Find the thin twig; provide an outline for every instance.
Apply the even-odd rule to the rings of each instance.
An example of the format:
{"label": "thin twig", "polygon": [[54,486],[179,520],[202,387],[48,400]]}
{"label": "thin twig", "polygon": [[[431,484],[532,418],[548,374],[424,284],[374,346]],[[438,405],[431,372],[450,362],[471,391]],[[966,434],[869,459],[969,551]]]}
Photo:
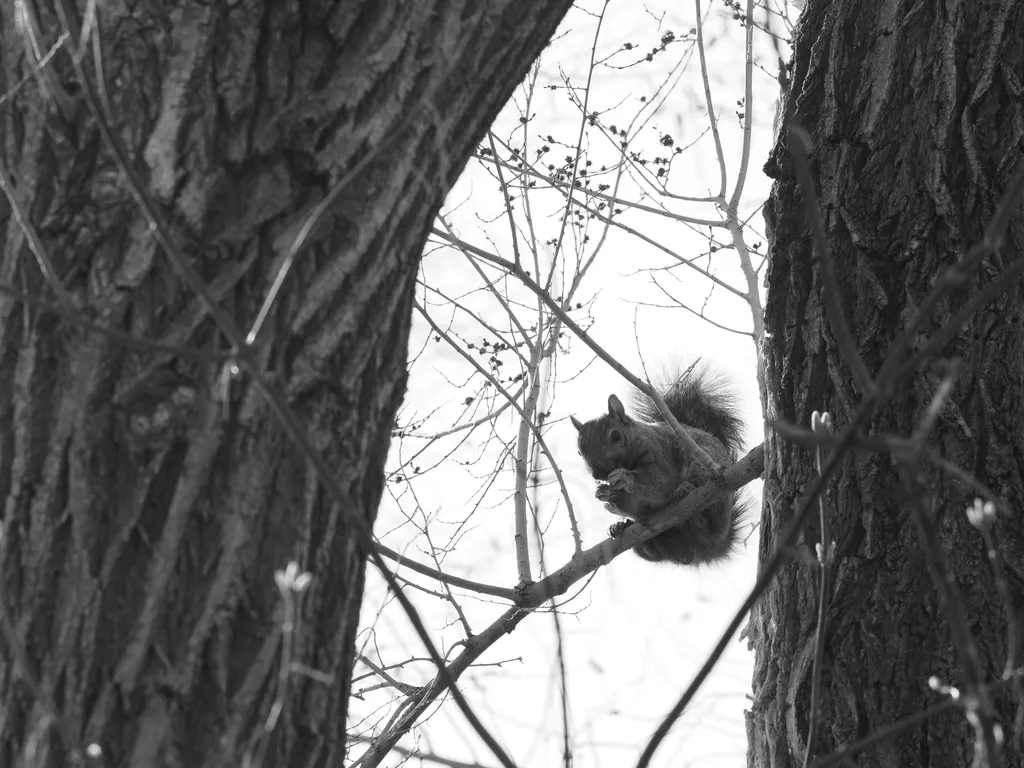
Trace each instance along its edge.
{"label": "thin twig", "polygon": [[715,147],[716,156],[720,173],[720,186],[717,197],[724,199],[726,193],[727,179],[724,151],[722,145],[718,127],[718,122],[711,93],[705,50],[703,31],[704,23],[702,17],[700,0],[694,0],[696,11],[696,26],[697,46],[706,107]]}
{"label": "thin twig", "polygon": [[927,567],[938,592],[940,607],[950,631],[950,636],[967,688],[964,706],[969,709],[979,743],[984,745],[985,767],[1000,768],[1003,764],[1000,746],[1001,740],[995,733],[997,725],[995,710],[984,683],[985,675],[978,646],[971,632],[963,600],[954,575],[946,563],[924,492],[913,466],[909,464],[901,475],[909,496],[911,515],[915,523]]}
{"label": "thin twig", "polygon": [[4,165],[0,161],[0,187],[8,201],[15,220],[24,235],[46,281],[62,304],[71,309],[75,308],[75,304],[63,286],[55,268],[35,228],[30,221],[28,215],[22,208]]}
{"label": "thin twig", "polygon": [[231,354],[202,351],[142,338],[99,325],[89,320],[73,306],[64,306],[48,302],[0,283],[0,293],[31,306],[41,311],[54,314],[86,331],[103,335],[124,346],[143,353],[168,354],[205,363],[222,363],[230,359]]}
{"label": "thin twig", "polygon": [[4,93],[0,97],[0,107],[2,107],[7,100],[15,95],[27,82],[36,77],[58,50],[68,39],[68,35],[64,33],[59,36],[57,40],[43,57],[32,66],[28,73],[13,85]]}
{"label": "thin twig", "polygon": [[[817,555],[817,560],[820,571],[817,624],[815,640],[815,653],[813,663],[809,722],[804,759],[804,768],[809,764],[820,720],[821,692],[821,680],[823,664],[828,602],[830,595],[830,580],[832,563],[834,555],[834,546],[829,535],[828,519],[824,492],[818,495],[820,534]],[[830,420],[827,413],[823,415],[816,411],[812,415],[812,431],[828,433],[830,426]],[[819,447],[815,452],[815,462],[819,477],[822,472],[822,452]]]}
{"label": "thin twig", "polygon": [[728,207],[734,214],[738,209],[744,187],[749,165],[753,119],[752,114],[753,105],[752,80],[753,62],[752,45],[754,25],[753,20],[753,0],[747,0],[745,14],[744,85],[744,120],[742,136],[742,147],[740,157],[740,167],[733,192],[728,202]]}

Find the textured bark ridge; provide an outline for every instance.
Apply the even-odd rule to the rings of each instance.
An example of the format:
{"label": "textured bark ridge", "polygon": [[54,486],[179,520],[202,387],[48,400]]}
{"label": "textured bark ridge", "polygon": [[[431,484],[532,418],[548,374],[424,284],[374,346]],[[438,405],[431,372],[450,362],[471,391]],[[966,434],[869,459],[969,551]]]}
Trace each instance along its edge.
{"label": "textured bark ridge", "polygon": [[[340,765],[364,563],[345,516],[375,517],[393,417],[404,393],[407,340],[417,264],[431,221],[474,146],[569,7],[569,2],[299,2],[255,1],[99,3],[97,46],[82,47],[88,69],[101,57],[105,109],[178,244],[240,328],[250,327],[294,239],[315,207],[342,184],[301,251],[254,346],[268,378],[285,393],[347,493],[342,506],[332,502],[286,438],[248,376],[227,379],[213,354],[227,352],[222,336],[161,251],[89,114],[65,45],[0,108],[0,159],[9,182],[78,311],[100,326],[148,340],[205,352],[207,360],[137,348],[0,295],[0,479],[3,595],[43,690],[79,744],[100,743],[108,765],[236,765],[259,733],[275,694],[281,601],[272,574],[294,559],[314,574],[295,647],[295,659],[333,677],[331,686],[296,675],[274,745],[277,765]],[[63,765],[64,743],[40,724],[41,714],[5,648],[0,656],[0,765],[19,765],[33,741],[38,765]],[[0,4],[0,92],[7,95],[63,30],[56,5],[45,2]],[[0,284],[55,302],[6,198],[0,204]],[[54,0],[80,25],[82,3]]]}
{"label": "textured bark ridge", "polygon": [[[843,306],[863,360],[872,374],[941,274],[965,249],[978,242],[1020,158],[1024,133],[1024,6],[1014,2],[928,4],[809,0],[796,37],[791,84],[781,116],[811,133],[813,172],[841,287]],[[964,680],[925,560],[895,463],[885,454],[857,453],[828,489],[827,504],[838,555],[827,613],[821,722],[813,752],[819,758],[945,700],[928,686],[929,676],[959,687]],[[952,396],[930,436],[929,446],[1003,496],[1017,515],[999,520],[995,530],[1019,620],[1024,603],[1024,476],[1024,359],[1024,318],[1020,285],[1016,283],[971,318],[942,354],[963,360]],[[768,417],[809,428],[812,410],[829,411],[838,431],[846,426],[862,397],[838,351],[823,305],[823,288],[783,132],[766,169],[777,181],[765,213],[772,243],[766,308]],[[808,727],[819,571],[813,563],[819,528],[816,514],[791,559],[754,613],[750,628],[757,651],[753,704],[749,717],[750,765],[768,768],[803,764]],[[963,514],[976,494],[927,464],[922,474],[929,513],[958,586],[988,681],[1000,679],[1010,651],[1020,664],[1023,648],[1007,649],[1006,617],[980,535]],[[971,765],[976,736],[962,709],[948,709],[859,753],[857,766]],[[769,554],[815,475],[812,452],[771,433],[766,446],[765,504],[760,555]],[[935,394],[944,368],[934,360],[897,389],[871,420],[870,432],[909,437]],[[985,259],[975,282],[951,294],[927,330],[932,333],[1024,251],[1024,222],[1018,210],[1001,253]],[[1008,741],[1014,729],[1015,703],[1006,690],[992,693]],[[1006,747],[1006,765],[1022,765],[1019,744]]]}

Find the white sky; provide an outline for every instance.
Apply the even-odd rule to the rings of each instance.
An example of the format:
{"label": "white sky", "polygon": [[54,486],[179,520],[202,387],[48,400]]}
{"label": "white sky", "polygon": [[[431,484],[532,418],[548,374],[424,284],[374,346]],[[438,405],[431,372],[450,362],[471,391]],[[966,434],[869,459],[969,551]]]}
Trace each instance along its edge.
{"label": "white sky", "polygon": [[[627,552],[563,598],[560,618],[566,663],[575,766],[632,766],[657,724],[685,688],[753,583],[759,534],[753,527],[759,515],[757,504],[747,520],[747,547],[724,566],[702,570],[647,563]],[[669,304],[652,275],[675,297],[723,324],[749,332],[751,321],[748,306],[684,268],[652,273],[673,263],[665,254],[628,233],[613,229],[573,300],[589,303],[590,336],[643,379],[640,357],[655,369],[699,357],[730,376],[742,401],[749,449],[762,439],[752,339],[717,329],[682,309],[649,306]],[[681,37],[694,26],[692,5],[612,3],[598,42],[598,59],[588,103],[606,132],[590,127],[584,144],[592,175],[618,161],[606,127],[625,128],[668,76],[673,84],[663,105],[631,141],[630,148],[651,159],[667,152],[657,143],[664,132],[687,150],[674,158],[668,189],[680,196],[704,196],[719,183],[696,52],[684,41],[636,67],[667,29]],[[385,543],[429,564],[429,545],[420,531],[424,522],[435,546],[460,538],[443,562],[446,572],[507,588],[516,585],[512,495],[514,475],[505,442],[514,450],[518,423],[509,409],[494,424],[435,443],[414,462],[422,471],[408,483],[388,486],[375,531]],[[554,624],[550,613],[541,611],[495,645],[460,682],[467,699],[519,766],[558,766],[561,761],[561,724]],[[547,378],[546,402],[553,400],[544,436],[565,476],[586,549],[604,539],[611,518],[593,498],[594,485],[575,449],[575,431],[566,417],[594,418],[605,410],[608,393],[627,394],[630,387],[578,340],[566,337]],[[738,638],[657,754],[654,766],[745,766],[744,716],[753,662]],[[422,433],[438,432],[485,414],[463,405],[466,396],[479,405],[479,378],[447,344],[434,342],[418,317],[410,352],[415,358],[400,424],[426,417]],[[730,191],[738,170],[741,135],[736,114],[743,94],[743,30],[722,5],[714,4],[704,31],[715,106],[720,119]],[[444,208],[461,238],[510,260],[513,254],[499,185],[473,160]],[[762,32],[756,34],[752,150],[741,215],[754,214],[745,241],[764,246],[761,206],[770,185],[760,170],[772,141],[776,55]],[[425,654],[397,605],[385,597],[379,577],[371,572],[362,617],[364,653],[376,663],[396,664]],[[580,88],[585,82],[600,3],[589,1],[573,10],[541,62],[539,84],[559,84],[563,75]],[[461,254],[432,244],[424,263],[423,281],[462,301],[493,326],[508,329],[508,321]],[[735,252],[721,249],[708,259],[707,231],[643,212],[627,211],[616,219],[686,256],[705,254],[702,264],[743,291]],[[446,702],[400,743],[449,758],[498,765],[453,704]],[[560,164],[575,143],[581,122],[565,91],[540,88],[530,106],[528,157],[549,134],[555,141],[544,163]],[[573,553],[565,505],[545,469],[534,502],[544,530],[545,562],[554,571]],[[368,690],[381,682],[372,676],[356,681],[350,726],[368,735],[395,711],[399,698],[391,690]],[[431,593],[409,590],[439,646],[447,650],[464,635],[455,610]],[[556,237],[562,209],[558,193],[539,192],[529,200],[533,224],[541,241]],[[476,633],[504,612],[506,604],[457,590],[460,607]],[[480,325],[427,295],[433,319],[461,334],[463,342],[478,342],[487,335]],[[519,120],[526,93],[521,88],[495,125],[496,136],[520,146],[524,135]],[[707,219],[720,218],[713,206],[649,197],[643,203]],[[432,676],[429,662],[417,661],[391,671],[401,681],[420,685]],[[501,286],[522,305],[518,314],[525,326],[537,320],[531,296],[509,280]],[[389,466],[393,469],[426,444],[423,440],[394,441]],[[568,254],[588,256],[603,227],[591,222],[592,243],[583,245],[567,233]],[[640,186],[626,178],[618,195],[640,200]],[[503,377],[519,372],[515,358],[506,353]],[[529,232],[519,199],[520,248]],[[437,582],[402,572],[434,594]],[[542,269],[552,261],[549,248],[541,251]],[[725,230],[715,230],[719,243],[731,241]],[[392,754],[383,765],[399,765],[403,759]],[[759,486],[746,491],[759,502]]]}

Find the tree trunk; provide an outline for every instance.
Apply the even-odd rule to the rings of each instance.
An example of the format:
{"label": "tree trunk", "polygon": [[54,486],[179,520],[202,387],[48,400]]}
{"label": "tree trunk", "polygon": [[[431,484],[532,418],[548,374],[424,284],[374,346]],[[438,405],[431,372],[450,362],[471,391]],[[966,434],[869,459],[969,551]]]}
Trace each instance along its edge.
{"label": "tree trunk", "polygon": [[[799,26],[781,124],[801,125],[812,136],[812,172],[840,287],[841,302],[859,355],[874,376],[898,333],[915,320],[926,296],[940,283],[945,269],[981,238],[1020,159],[1024,129],[1024,3],[867,3],[854,0],[809,0]],[[974,673],[990,684],[1002,679],[1008,659],[1022,660],[1021,631],[1008,648],[1007,614],[981,534],[964,515],[978,493],[926,462],[911,479],[926,490],[918,499],[908,493],[907,472],[890,454],[877,451],[848,455],[824,498],[837,551],[825,628],[820,723],[812,754],[820,758],[947,700],[929,686],[929,678],[966,690]],[[926,445],[1006,499],[1015,516],[999,516],[994,532],[1017,621],[1024,606],[1024,463],[1024,310],[1016,281],[973,315],[940,354],[902,382],[876,410],[865,433],[910,437],[933,400],[951,357],[962,363],[950,398],[938,416]],[[766,170],[777,179],[766,213],[771,243],[766,306],[768,418],[808,428],[813,410],[830,412],[836,434],[849,426],[864,394],[851,375],[826,310],[821,261],[813,255],[805,201],[797,187],[785,127]],[[751,766],[802,765],[808,732],[820,572],[813,553],[821,531],[815,511],[790,558],[751,618],[757,654],[753,707],[748,717]],[[854,760],[858,766],[971,766],[978,738],[962,707],[950,707],[864,749]],[[764,564],[816,476],[813,451],[769,431],[761,555]],[[922,344],[983,287],[995,282],[1024,249],[1024,219],[1017,199],[1005,248],[983,260],[974,278],[943,301],[915,343]],[[1018,702],[1005,685],[987,691],[1007,739],[1003,765],[1022,765],[1019,737],[1013,726]],[[959,596],[944,608],[919,537],[915,505],[939,543],[938,552]],[[977,645],[978,670],[966,669],[953,638],[963,628]],[[947,617],[955,604],[966,614],[965,626],[953,627]]]}
{"label": "tree trunk", "polygon": [[[276,694],[283,611],[273,573],[292,561],[312,573],[291,658],[332,679],[330,683],[295,673],[266,765],[340,766],[364,568],[348,515],[375,519],[394,414],[404,394],[407,342],[417,266],[433,218],[476,144],[569,7],[569,0],[534,2],[287,2],[280,0],[98,4],[97,26],[80,16],[91,2],[0,3],[2,171],[27,226],[3,198],[0,285],[48,302],[48,309],[0,294],[0,495],[3,499],[2,594],[28,664],[19,665],[7,641],[0,656],[0,765],[63,766],[67,753],[97,743],[107,766],[236,765],[256,747]],[[250,328],[302,225],[331,191],[340,192],[317,221],[252,347],[269,383],[281,390],[336,475],[345,503],[334,502],[285,434],[249,375],[229,376],[212,355],[228,352],[223,336],[159,245],[87,106],[69,55],[80,51],[77,34],[31,75],[63,29],[60,11],[94,35],[80,49],[88,71],[102,60],[100,100],[173,238],[239,328]],[[136,347],[67,317],[84,317],[99,327],[205,354],[205,359]],[[78,315],[53,313],[64,300],[42,274],[40,253],[47,255]],[[38,676],[38,690],[15,680],[29,671]],[[60,732],[44,723],[48,707],[60,717]]]}

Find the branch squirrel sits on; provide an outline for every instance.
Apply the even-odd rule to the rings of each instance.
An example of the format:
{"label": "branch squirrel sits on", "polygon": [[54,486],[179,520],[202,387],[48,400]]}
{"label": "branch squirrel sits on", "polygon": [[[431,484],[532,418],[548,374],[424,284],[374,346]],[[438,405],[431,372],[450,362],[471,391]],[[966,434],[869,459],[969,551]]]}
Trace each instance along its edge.
{"label": "branch squirrel sits on", "polygon": [[[582,423],[571,415],[570,419],[578,431],[578,448],[598,486],[595,496],[613,513],[628,519],[611,525],[609,535],[617,538],[629,525],[681,500],[690,492],[711,479],[712,472],[679,438],[648,396],[634,392],[634,407],[640,419],[629,417],[617,395],[609,395],[607,415]],[[737,460],[741,446],[742,422],[733,396],[720,377],[710,374],[706,367],[694,363],[662,395],[670,411],[694,442],[717,463],[727,468]],[[700,565],[722,560],[732,552],[737,541],[744,508],[737,491],[681,524],[635,546],[635,553],[647,561]]]}

